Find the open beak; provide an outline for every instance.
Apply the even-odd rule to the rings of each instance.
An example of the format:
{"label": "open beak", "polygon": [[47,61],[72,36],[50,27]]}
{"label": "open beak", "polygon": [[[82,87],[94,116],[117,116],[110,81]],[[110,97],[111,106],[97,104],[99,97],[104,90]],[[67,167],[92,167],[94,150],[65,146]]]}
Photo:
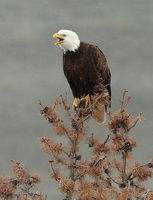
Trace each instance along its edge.
{"label": "open beak", "polygon": [[51,37],[56,38],[59,40],[53,44],[56,45],[57,45],[62,43],[64,39],[64,38],[61,34],[57,33],[54,33],[56,34],[52,34],[54,35]]}

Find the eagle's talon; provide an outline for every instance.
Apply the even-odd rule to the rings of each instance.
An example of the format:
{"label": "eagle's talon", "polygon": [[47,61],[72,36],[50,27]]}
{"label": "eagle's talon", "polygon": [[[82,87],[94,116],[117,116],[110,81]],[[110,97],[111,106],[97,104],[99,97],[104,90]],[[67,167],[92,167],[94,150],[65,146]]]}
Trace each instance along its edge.
{"label": "eagle's talon", "polygon": [[78,107],[78,106],[73,105],[73,112],[76,112]]}
{"label": "eagle's talon", "polygon": [[76,112],[78,107],[79,99],[78,98],[74,98],[73,105],[73,111]]}
{"label": "eagle's talon", "polygon": [[85,101],[85,106],[83,107],[88,108],[90,104],[90,98],[89,94],[84,97],[80,99],[82,100],[80,101]]}

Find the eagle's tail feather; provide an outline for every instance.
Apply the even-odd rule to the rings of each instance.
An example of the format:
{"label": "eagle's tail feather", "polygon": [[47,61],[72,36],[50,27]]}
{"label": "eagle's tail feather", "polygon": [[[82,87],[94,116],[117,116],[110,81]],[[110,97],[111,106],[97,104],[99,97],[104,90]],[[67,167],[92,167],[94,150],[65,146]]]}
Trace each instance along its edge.
{"label": "eagle's tail feather", "polygon": [[105,105],[98,101],[93,105],[92,116],[95,120],[97,123],[104,124],[106,121],[106,114]]}

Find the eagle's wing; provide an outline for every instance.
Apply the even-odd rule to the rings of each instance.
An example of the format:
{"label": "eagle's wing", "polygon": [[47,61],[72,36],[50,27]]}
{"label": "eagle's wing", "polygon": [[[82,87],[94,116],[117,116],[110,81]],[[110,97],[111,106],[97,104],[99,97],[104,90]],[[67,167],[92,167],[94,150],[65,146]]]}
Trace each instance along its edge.
{"label": "eagle's wing", "polygon": [[75,91],[72,89],[75,87],[72,79],[71,76],[70,77],[68,73],[65,69],[64,72],[64,74],[67,79],[67,80],[72,91],[74,98],[76,96]]}
{"label": "eagle's wing", "polygon": [[[91,59],[93,63],[92,62],[92,67],[94,71],[93,75],[94,73],[97,77],[93,79],[96,80],[95,85],[99,85],[100,84],[104,85],[107,89],[108,91],[110,103],[109,101],[109,108],[111,105],[111,75],[110,70],[107,64],[107,61],[104,54],[103,53],[97,46],[92,46],[92,59]],[[106,119],[106,115],[107,105],[104,105],[102,102],[98,101],[96,102],[95,102],[93,106],[92,117],[99,123],[104,123]]]}
{"label": "eagle's wing", "polygon": [[[97,70],[99,71],[101,78],[101,83],[106,86],[107,89],[109,94],[109,99],[111,103],[111,73],[109,67],[108,67],[106,59],[104,53],[96,46],[98,52],[96,53],[99,54],[98,57],[97,66]],[[111,105],[112,104],[108,105],[111,106]]]}

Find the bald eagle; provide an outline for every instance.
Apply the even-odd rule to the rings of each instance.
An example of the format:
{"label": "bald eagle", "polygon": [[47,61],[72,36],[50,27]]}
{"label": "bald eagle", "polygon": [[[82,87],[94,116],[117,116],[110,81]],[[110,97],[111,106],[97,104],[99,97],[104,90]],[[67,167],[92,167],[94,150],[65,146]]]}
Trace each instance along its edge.
{"label": "bald eagle", "polygon": [[[59,39],[53,44],[60,46],[63,50],[63,70],[72,91],[74,98],[73,106],[74,110],[78,107],[79,99],[85,98],[89,102],[90,97],[95,95],[94,87],[100,84],[105,86],[108,93],[109,99],[111,102],[111,74],[105,56],[101,50],[95,45],[80,41],[78,36],[75,32],[68,30],[61,30],[54,34],[53,33],[53,38]],[[97,109],[97,112],[94,112],[92,116],[97,122],[102,123],[105,121],[106,115],[106,111],[107,105],[102,104],[104,105],[96,106],[95,105],[95,109]]]}

